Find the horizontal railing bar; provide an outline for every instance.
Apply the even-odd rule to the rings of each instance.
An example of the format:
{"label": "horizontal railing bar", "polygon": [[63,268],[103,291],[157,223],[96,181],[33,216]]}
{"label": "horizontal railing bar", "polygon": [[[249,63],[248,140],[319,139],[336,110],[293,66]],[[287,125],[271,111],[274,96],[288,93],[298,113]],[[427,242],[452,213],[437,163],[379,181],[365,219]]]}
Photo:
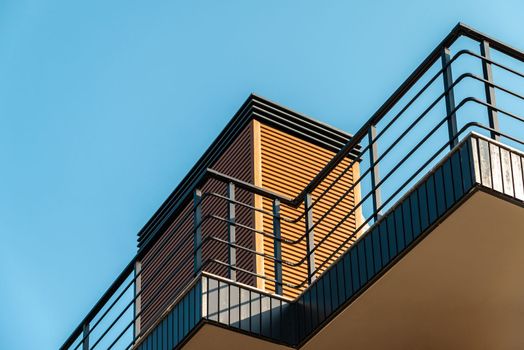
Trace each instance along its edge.
{"label": "horizontal railing bar", "polygon": [[87,332],[82,332],[83,337],[75,347],[74,350],[78,349],[86,340],[90,338],[90,336],[93,331],[100,323],[105,317],[112,309],[117,303],[120,299],[135,282],[139,275],[135,275],[135,277],[128,284],[120,293],[116,299],[113,302],[106,310],[103,315],[99,318],[95,324],[91,326]]}
{"label": "horizontal railing bar", "polygon": [[474,79],[489,85],[497,89],[522,100],[524,100],[524,96],[520,94],[496,84],[478,76],[473,74],[469,75]]}
{"label": "horizontal railing bar", "polygon": [[354,135],[352,139],[346,144],[303,190],[296,199],[296,202],[302,202],[307,193],[311,193],[345,157],[367,134],[368,130],[372,125],[376,125],[389,111],[415,84],[430,68],[440,57],[440,53],[442,48],[451,44],[460,36],[461,26],[459,23],[452,31],[426,58],[411,74],[404,82],[372,116]]}
{"label": "horizontal railing bar", "polygon": [[225,182],[229,182],[233,183],[240,188],[247,190],[255,194],[261,195],[267,198],[275,199],[279,199],[283,203],[289,205],[293,205],[293,199],[275,192],[249,183],[235,178],[219,172],[208,167],[207,172],[209,177]]}
{"label": "horizontal railing bar", "polygon": [[[241,206],[270,216],[274,216],[273,212],[260,208],[253,206],[243,202],[237,200],[233,200],[227,197],[215,192],[204,192],[211,196],[224,200],[228,202],[236,204]],[[281,215],[280,218],[289,223],[294,222],[294,220]]]}
{"label": "horizontal railing bar", "polygon": [[91,321],[96,315],[110,299],[113,295],[120,287],[134,270],[136,261],[136,256],[131,259],[131,260],[106,291],[103,295],[93,307],[90,312],[86,315],[79,325],[68,338],[60,348],[62,350],[67,350],[71,346],[78,336],[80,336],[83,332],[83,325]]}
{"label": "horizontal railing bar", "polygon": [[[267,281],[287,287],[294,289],[298,289],[305,284],[300,285],[296,285],[290,284],[289,283],[270,278],[264,275],[259,274],[248,270],[243,269],[237,266],[231,266],[231,268],[246,274],[259,278],[261,278]],[[230,266],[228,264],[217,259],[209,259],[209,263],[214,263],[228,267]]]}
{"label": "horizontal railing bar", "polygon": [[[499,130],[495,130],[495,129],[484,125],[477,122],[470,122],[469,125],[484,129],[487,131],[494,132],[503,137],[520,144],[524,146],[524,141],[519,139],[517,139]],[[477,137],[482,138],[489,141],[489,142],[496,143],[498,147],[500,147],[512,152],[515,152],[516,150],[503,144],[483,135],[476,133],[472,133]]]}
{"label": "horizontal railing bar", "polygon": [[[136,293],[133,302],[141,295],[143,290],[147,288],[150,284],[154,282],[155,278],[159,275],[162,270],[171,260],[184,246],[188,244],[186,241],[181,241],[175,246],[155,270],[153,270],[153,274],[148,278],[150,278],[149,283],[145,283],[141,286],[141,290]],[[124,290],[122,290],[118,297],[97,321],[84,336],[77,345],[74,349],[75,350],[81,345],[86,338],[87,340],[90,334],[91,334],[101,321],[111,310],[118,301],[125,293],[130,286],[137,280],[146,269],[141,269],[134,277],[132,280]],[[208,216],[203,218],[201,224],[210,217]],[[190,234],[197,228],[192,228],[192,231],[188,233]],[[176,233],[176,230],[171,231]],[[167,242],[168,238],[164,241]]]}
{"label": "horizontal railing bar", "polygon": [[[297,266],[293,264],[294,263],[287,260],[279,259],[277,259],[270,255],[263,253],[257,251],[241,245],[235,243],[231,243],[218,237],[214,236],[210,236],[210,240],[213,241],[223,244],[229,247],[233,247],[247,252],[267,259],[272,261],[284,264],[291,267],[295,267]],[[231,265],[231,268],[233,268],[233,265]]]}
{"label": "horizontal railing bar", "polygon": [[476,98],[471,98],[470,101],[475,103],[480,104],[486,107],[489,107],[499,112],[516,120],[524,123],[524,118],[522,117],[490,104],[486,103],[486,102]]}
{"label": "horizontal railing bar", "polygon": [[[141,306],[141,310],[137,313],[133,320],[133,323],[139,317],[141,316],[143,310],[147,308],[151,303],[156,302],[156,298],[164,289],[176,276],[180,270],[187,266],[186,261],[182,259],[177,267],[171,271],[170,275],[165,279],[159,288],[157,288],[155,292],[148,302]],[[93,350],[108,333],[116,324],[120,319],[128,310],[142,294],[145,289],[145,285],[141,290],[137,292],[133,298],[120,313],[113,321],[109,327],[102,334],[93,345],[89,350]],[[155,271],[163,271],[160,269],[156,269]],[[192,256],[192,252],[187,255]],[[178,292],[174,292],[175,295]]]}
{"label": "horizontal railing bar", "polygon": [[498,62],[488,58],[480,55],[472,51],[468,50],[463,50],[465,54],[467,54],[474,57],[503,69],[511,73],[524,78],[524,73],[522,73]]}
{"label": "horizontal railing bar", "polygon": [[225,218],[218,216],[219,215],[210,214],[209,217],[216,220],[226,223],[234,225],[237,227],[241,228],[246,229],[255,233],[255,234],[259,234],[272,239],[275,240],[291,245],[296,244],[295,241],[284,238],[278,238],[271,234],[251,227],[240,223],[231,221]]}

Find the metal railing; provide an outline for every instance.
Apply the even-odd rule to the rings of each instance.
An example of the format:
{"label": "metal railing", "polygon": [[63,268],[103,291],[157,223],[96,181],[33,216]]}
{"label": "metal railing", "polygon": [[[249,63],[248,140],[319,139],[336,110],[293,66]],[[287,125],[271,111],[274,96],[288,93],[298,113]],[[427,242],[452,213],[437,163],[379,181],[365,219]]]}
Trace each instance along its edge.
{"label": "metal railing", "polygon": [[[192,203],[190,209],[177,215],[177,220],[163,237],[141,250],[125,269],[66,341],[61,349],[93,349],[132,348],[148,331],[197,275],[203,271],[214,270],[232,280],[264,280],[275,286],[273,292],[282,295],[286,289],[300,292],[309,285],[368,228],[380,221],[382,216],[434,165],[470,131],[475,131],[522,149],[524,145],[524,119],[518,114],[524,111],[524,53],[459,23],[453,30],[333,158],[294,199],[208,169],[201,179],[195,182],[191,197],[179,199],[187,204]],[[238,220],[237,213],[240,209],[272,218],[271,231],[258,229]],[[255,249],[252,245],[240,245],[239,230],[243,235],[260,236],[273,242],[272,254]],[[237,258],[240,253],[259,258],[274,266],[273,271],[260,272],[240,265]],[[238,191],[244,191],[272,202],[270,208],[238,200]],[[334,248],[332,237],[351,220],[351,231]],[[289,246],[303,247],[303,255],[294,260],[282,258]],[[285,225],[299,226],[304,234],[292,239],[286,235]],[[206,203],[211,200],[222,202],[222,214],[206,210]],[[220,222],[223,232],[206,232],[206,224]],[[154,269],[150,271],[140,262],[147,256],[148,261],[155,261]],[[207,189],[210,182],[221,184],[223,192]],[[351,203],[351,208],[341,215],[339,208],[344,201]],[[333,190],[340,187],[350,177],[350,185],[343,188],[342,194]],[[293,284],[286,273],[302,277]],[[323,230],[320,239],[315,240],[315,231]],[[297,213],[291,217],[284,215],[283,211]],[[356,152],[360,157],[347,158]],[[455,79],[452,74],[462,72]],[[217,251],[206,251],[207,246]]]}

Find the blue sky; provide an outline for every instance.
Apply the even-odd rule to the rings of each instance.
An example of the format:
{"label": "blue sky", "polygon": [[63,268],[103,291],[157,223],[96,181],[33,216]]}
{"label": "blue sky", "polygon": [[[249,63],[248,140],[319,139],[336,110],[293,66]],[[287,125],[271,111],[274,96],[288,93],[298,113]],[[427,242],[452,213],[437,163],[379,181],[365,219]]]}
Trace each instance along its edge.
{"label": "blue sky", "polygon": [[524,4],[521,0],[359,1],[202,1],[116,0],[110,1],[0,0],[0,301],[0,349],[56,349],[135,253],[136,234],[236,111],[251,91],[352,133],[356,130],[459,20],[523,50],[524,46]]}

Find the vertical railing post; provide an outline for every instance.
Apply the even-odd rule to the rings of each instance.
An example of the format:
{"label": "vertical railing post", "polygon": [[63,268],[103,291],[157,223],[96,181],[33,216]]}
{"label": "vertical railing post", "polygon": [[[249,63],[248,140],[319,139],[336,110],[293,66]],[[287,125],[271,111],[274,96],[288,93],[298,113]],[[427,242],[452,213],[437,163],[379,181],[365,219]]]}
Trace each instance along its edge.
{"label": "vertical railing post", "polygon": [[275,265],[274,263],[275,271],[275,293],[279,295],[283,295],[283,290],[282,259],[281,234],[280,202],[280,199],[273,199],[273,223],[274,245],[274,253]]}
{"label": "vertical railing post", "polygon": [[235,282],[236,278],[236,247],[235,249],[236,241],[236,226],[235,199],[235,183],[229,182],[227,187],[228,203],[228,243],[229,241],[228,250],[228,277]]}
{"label": "vertical railing post", "polygon": [[458,143],[457,130],[457,122],[455,108],[455,99],[453,89],[452,87],[453,83],[452,71],[450,62],[451,60],[451,56],[449,48],[445,47],[441,54],[441,58],[443,70],[443,76],[444,90],[448,92],[445,94],[445,98],[446,110],[448,118],[447,123],[448,127],[448,131],[450,143],[450,149],[453,149]]}
{"label": "vertical railing post", "polygon": [[89,344],[89,335],[90,329],[89,322],[88,322],[83,325],[83,329],[82,338],[83,338],[82,345],[82,350],[89,350],[90,345]]}
{"label": "vertical railing post", "polygon": [[[494,82],[492,70],[491,63],[485,60],[481,60],[482,62],[483,74],[485,80],[490,83],[485,83],[486,102],[490,105],[495,106],[496,104],[495,89],[493,85],[490,85]],[[498,114],[497,111],[490,107],[487,107],[488,113],[489,124],[491,128],[497,131],[499,130]],[[480,44],[481,55],[487,60],[491,60],[490,51],[490,46],[488,41],[484,40]],[[498,141],[501,137],[497,133],[492,131],[491,136],[493,139]]]}
{"label": "vertical railing post", "polygon": [[202,226],[202,193],[200,189],[196,189],[194,193],[193,203],[194,207],[194,235],[193,239],[194,245],[194,275],[196,276],[200,271],[202,267]]}
{"label": "vertical railing post", "polygon": [[382,204],[381,201],[381,194],[380,187],[377,187],[377,185],[380,181],[379,169],[379,165],[377,164],[378,154],[378,146],[376,140],[376,125],[371,125],[369,129],[368,136],[369,147],[370,155],[371,179],[371,185],[373,208],[374,217],[375,221],[379,219],[381,214],[380,209]]}
{"label": "vertical railing post", "polygon": [[309,192],[305,197],[305,219],[306,241],[306,252],[308,275],[308,283],[310,284],[316,280],[315,272],[315,254],[314,250],[315,243],[314,241],[313,218],[312,196]]}
{"label": "vertical railing post", "polygon": [[136,261],[135,265],[134,274],[135,279],[134,288],[135,301],[134,302],[134,316],[135,318],[133,330],[134,329],[133,339],[136,339],[141,332],[140,326],[141,302],[141,295],[142,283],[141,272],[142,266],[141,261]]}

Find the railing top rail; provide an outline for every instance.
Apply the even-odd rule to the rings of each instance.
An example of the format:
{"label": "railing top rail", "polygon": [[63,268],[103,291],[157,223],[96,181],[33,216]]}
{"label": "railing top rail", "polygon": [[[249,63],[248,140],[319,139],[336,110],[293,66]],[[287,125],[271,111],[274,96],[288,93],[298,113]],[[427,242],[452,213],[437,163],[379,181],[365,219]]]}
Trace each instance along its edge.
{"label": "railing top rail", "polygon": [[453,29],[434,49],[424,60],[382,105],[378,109],[371,117],[353,136],[330,161],[303,190],[294,200],[295,205],[303,201],[307,193],[311,193],[330,173],[344,158],[350,151],[356,147],[367,134],[370,126],[377,124],[391,109],[419,80],[431,67],[434,63],[440,59],[442,50],[447,47],[451,46],[457,39],[463,36],[479,41],[488,41],[491,47],[516,59],[524,62],[524,52],[510,46],[498,40],[492,38],[464,24],[459,22]]}
{"label": "railing top rail", "polygon": [[230,182],[234,184],[238,187],[249,191],[267,198],[274,199],[279,199],[283,203],[292,206],[294,202],[293,198],[280,194],[274,191],[269,190],[232,177],[209,168],[206,171],[206,177],[205,175],[204,180],[199,183],[201,184],[209,178],[213,178],[219,180],[223,182]]}
{"label": "railing top rail", "polygon": [[121,286],[134,270],[137,259],[137,255],[135,255],[110,286],[75,329],[60,348],[60,350],[64,350],[69,348],[78,337],[82,334],[84,325],[91,321],[111,298],[118,289]]}

